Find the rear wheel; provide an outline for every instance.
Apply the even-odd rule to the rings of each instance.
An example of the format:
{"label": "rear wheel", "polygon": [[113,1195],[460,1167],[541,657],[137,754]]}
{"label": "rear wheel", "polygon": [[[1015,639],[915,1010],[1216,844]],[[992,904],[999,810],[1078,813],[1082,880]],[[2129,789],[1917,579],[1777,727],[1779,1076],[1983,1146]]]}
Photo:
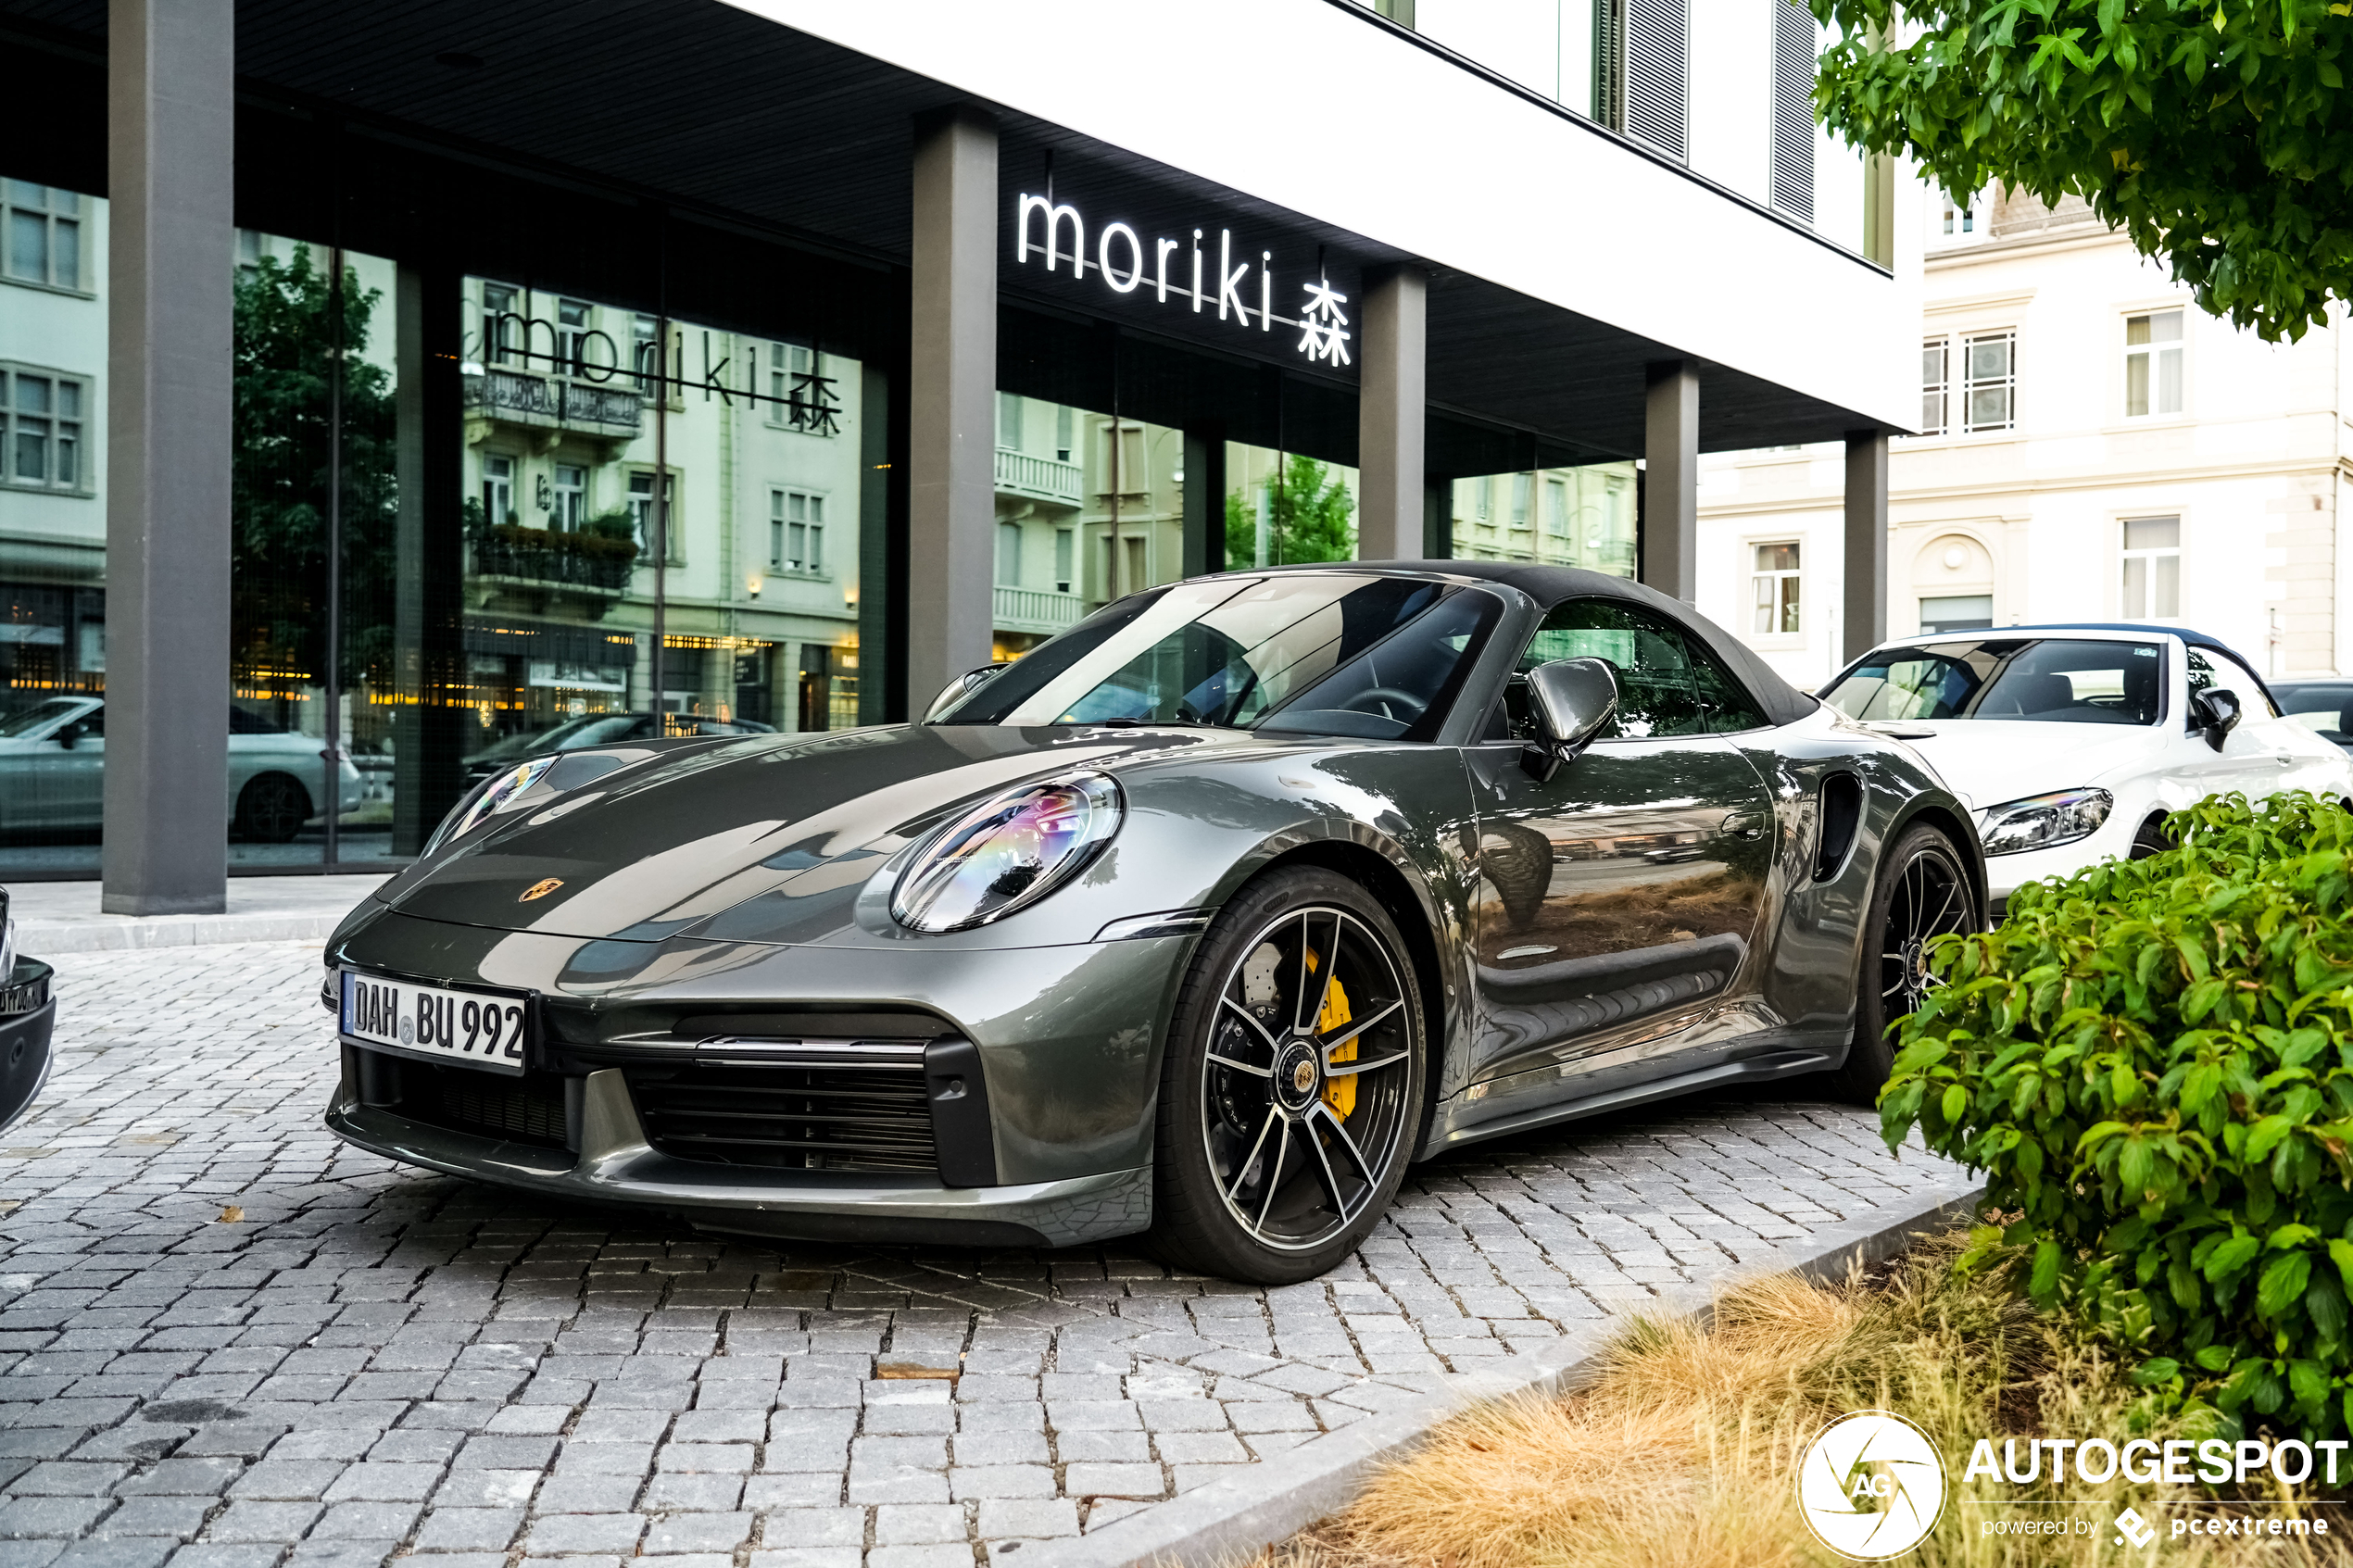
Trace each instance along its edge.
{"label": "rear wheel", "polygon": [[1960,854],[1944,833],[1922,823],[1903,833],[1879,868],[1866,921],[1855,1035],[1846,1061],[1833,1076],[1842,1098],[1872,1105],[1892,1067],[1894,1050],[1886,1032],[1894,1021],[1916,1010],[1928,990],[1941,983],[1926,965],[1927,948],[1936,936],[1978,929],[1976,897]]}
{"label": "rear wheel", "polygon": [[291,841],[312,812],[308,793],[297,780],[285,773],[272,772],[255,776],[240,793],[234,823],[243,838],[272,844]]}
{"label": "rear wheel", "polygon": [[1377,1222],[1400,1185],[1422,1110],[1425,1044],[1420,997],[1402,937],[1382,906],[1355,883],[1316,868],[1272,872],[1229,902],[1198,949],[1173,1017],[1158,1108],[1153,1248],[1174,1265],[1259,1284],[1294,1283],[1323,1273],[1345,1258]]}

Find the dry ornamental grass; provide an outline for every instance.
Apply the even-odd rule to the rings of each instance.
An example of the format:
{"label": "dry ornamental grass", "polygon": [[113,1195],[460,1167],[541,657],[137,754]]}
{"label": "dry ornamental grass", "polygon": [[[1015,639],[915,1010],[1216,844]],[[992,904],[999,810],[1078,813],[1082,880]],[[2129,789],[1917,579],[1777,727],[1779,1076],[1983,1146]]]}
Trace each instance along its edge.
{"label": "dry ornamental grass", "polygon": [[[1978,1438],[2177,1436],[2180,1433],[2130,1430],[2126,1412],[2136,1394],[2101,1347],[2082,1341],[1990,1279],[1952,1277],[1958,1236],[1919,1248],[1876,1277],[1820,1287],[1783,1274],[1743,1286],[1721,1298],[1712,1324],[1638,1323],[1613,1346],[1598,1380],[1567,1399],[1520,1399],[1475,1409],[1441,1426],[1417,1455],[1380,1474],[1347,1512],[1259,1556],[1252,1568],[1787,1568],[1845,1562],[1815,1541],[1800,1512],[1794,1480],[1805,1448],[1826,1423],[1858,1409],[1894,1410],[1922,1427],[1946,1461],[1944,1512],[1925,1542],[1895,1561],[1926,1568],[2011,1568],[2153,1562],[2172,1568],[2222,1562],[2292,1564],[2353,1562],[2353,1510],[2325,1500],[2341,1488],[2248,1490],[2226,1505],[2200,1488],[2079,1480],[2014,1486],[1962,1477]],[[2326,1520],[2325,1537],[2173,1537],[2171,1521],[2196,1507],[2214,1514]],[[1987,1524],[2056,1518],[2090,1520],[2089,1534],[2030,1537],[1987,1531]],[[2127,1503],[2158,1526],[2160,1538],[2145,1549],[2118,1544],[2114,1519]],[[2079,1506],[2019,1507],[2029,1499]]]}

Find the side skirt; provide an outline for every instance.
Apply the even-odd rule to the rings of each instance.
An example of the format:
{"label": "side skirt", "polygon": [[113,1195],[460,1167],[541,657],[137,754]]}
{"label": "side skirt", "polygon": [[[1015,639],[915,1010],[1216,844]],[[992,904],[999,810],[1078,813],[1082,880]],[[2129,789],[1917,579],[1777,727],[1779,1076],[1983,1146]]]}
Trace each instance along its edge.
{"label": "side skirt", "polygon": [[[1466,1120],[1477,1103],[1469,1090],[1440,1105],[1430,1133],[1414,1159],[1428,1159],[1446,1149],[1546,1125],[1590,1117],[1738,1082],[1756,1082],[1833,1069],[1843,1060],[1843,1049],[1801,1047],[1770,1052],[1579,1098],[1554,1102],[1490,1118]],[[1504,1088],[1506,1079],[1472,1086],[1485,1098]],[[1542,1077],[1558,1082],[1549,1071]]]}

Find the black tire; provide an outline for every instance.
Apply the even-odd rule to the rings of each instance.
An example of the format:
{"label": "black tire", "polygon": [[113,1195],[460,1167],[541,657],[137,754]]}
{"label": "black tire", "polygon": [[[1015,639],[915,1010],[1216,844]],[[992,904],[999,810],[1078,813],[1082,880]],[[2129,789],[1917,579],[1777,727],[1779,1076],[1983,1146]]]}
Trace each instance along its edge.
{"label": "black tire", "polygon": [[1886,1031],[1895,1020],[1915,1010],[1926,989],[1938,982],[1921,965],[1921,948],[1935,935],[1980,929],[1976,895],[1961,853],[1943,832],[1925,823],[1905,830],[1879,865],[1865,923],[1854,1038],[1845,1062],[1831,1075],[1839,1097],[1856,1103],[1872,1105],[1893,1065],[1894,1048]]}
{"label": "black tire", "polygon": [[[1301,867],[1270,872],[1227,903],[1197,950],[1173,1012],[1157,1109],[1153,1250],[1180,1268],[1261,1285],[1297,1283],[1324,1273],[1347,1257],[1379,1219],[1400,1185],[1422,1121],[1427,1045],[1421,997],[1405,945],[1387,910],[1359,884],[1326,870]],[[1341,1010],[1319,1036],[1300,1021],[1327,1019]]]}
{"label": "black tire", "polygon": [[280,844],[292,840],[313,813],[308,794],[299,781],[283,772],[267,772],[251,779],[239,795],[234,822],[240,836],[250,841]]}
{"label": "black tire", "polygon": [[2173,847],[2162,830],[2163,817],[2153,816],[2141,823],[2136,831],[2128,852],[2128,860],[2144,859]]}

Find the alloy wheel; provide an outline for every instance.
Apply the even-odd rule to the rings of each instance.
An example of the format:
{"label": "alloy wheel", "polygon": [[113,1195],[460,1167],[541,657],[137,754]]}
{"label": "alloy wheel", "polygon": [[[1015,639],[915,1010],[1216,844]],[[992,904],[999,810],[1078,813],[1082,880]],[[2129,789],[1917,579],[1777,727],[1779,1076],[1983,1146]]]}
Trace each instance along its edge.
{"label": "alloy wheel", "polygon": [[1200,1085],[1202,1132],[1210,1167],[1226,1210],[1249,1236],[1267,1248],[1299,1252],[1326,1243],[1361,1219],[1406,1148],[1414,1035],[1398,957],[1366,923],[1343,909],[1318,906],[1284,912],[1245,944],[1220,986]]}
{"label": "alloy wheel", "polygon": [[1887,908],[1880,946],[1880,990],[1882,1016],[1890,1021],[1917,1010],[1929,991],[1944,984],[1927,966],[1928,948],[1936,937],[1969,929],[1971,899],[1968,883],[1959,864],[1939,840],[1922,845],[1903,866]]}

